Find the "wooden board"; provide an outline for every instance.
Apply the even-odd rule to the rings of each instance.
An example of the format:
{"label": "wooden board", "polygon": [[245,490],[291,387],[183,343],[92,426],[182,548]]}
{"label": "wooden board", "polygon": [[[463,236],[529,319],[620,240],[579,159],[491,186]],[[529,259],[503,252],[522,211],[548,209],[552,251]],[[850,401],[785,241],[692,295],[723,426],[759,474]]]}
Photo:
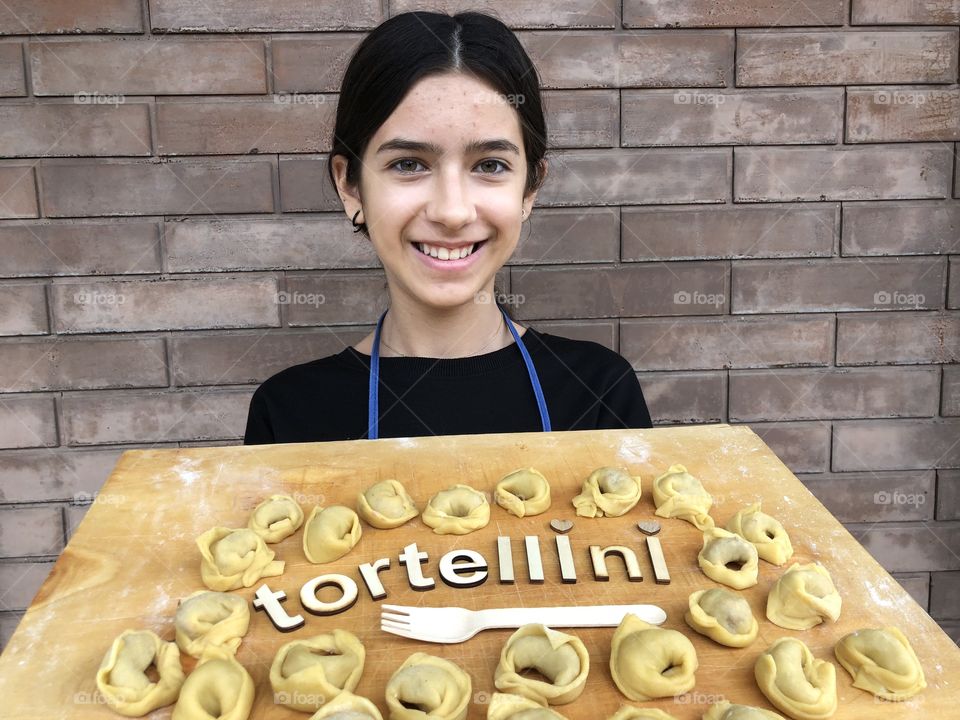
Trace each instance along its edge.
{"label": "wooden board", "polygon": [[[213,525],[243,527],[253,506],[274,491],[299,495],[308,512],[313,503],[353,505],[360,489],[391,477],[403,482],[421,507],[435,491],[461,481],[488,492],[505,473],[520,467],[535,466],[551,480],[554,506],[541,516],[519,520],[494,505],[488,527],[464,537],[435,535],[417,520],[392,531],[365,527],[361,543],[341,561],[317,567],[304,559],[300,533],[273,547],[287,564],[283,575],[265,582],[288,593],[287,609],[305,615],[306,625],[290,635],[277,632],[262,612],[256,612],[237,656],[257,683],[253,718],[302,717],[294,711],[274,705],[267,675],[275,650],[285,642],[342,627],[358,634],[367,649],[366,671],[357,690],[386,711],[383,692],[387,679],[406,656],[419,649],[457,662],[472,675],[474,696],[469,718],[484,718],[498,654],[510,631],[487,631],[460,645],[433,645],[402,639],[379,631],[379,607],[362,588],[359,603],[341,615],[323,618],[303,613],[297,600],[302,583],[324,572],[343,572],[359,580],[357,565],[386,555],[393,558],[391,568],[381,574],[389,594],[385,602],[470,608],[651,602],[662,606],[669,616],[664,626],[684,632],[696,647],[700,665],[694,692],[649,704],[683,719],[697,718],[717,699],[771,708],[755,686],[752,667],[757,655],[777,638],[790,634],[804,639],[816,656],[836,664],[840,699],[837,718],[951,717],[960,701],[960,650],[802,485],[749,428],[717,425],[663,429],[486,435],[248,447],[131,451],[125,453],[47,579],[0,659],[0,718],[116,717],[97,696],[94,671],[115,636],[127,628],[146,628],[172,640],[172,619],[179,599],[202,587],[195,538]],[[685,464],[716,498],[712,515],[721,526],[744,505],[761,499],[765,511],[780,519],[791,534],[797,562],[820,561],[830,570],[844,600],[841,620],[803,632],[788,632],[767,622],[764,611],[767,592],[782,570],[761,561],[759,585],[744,591],[761,625],[759,639],[743,650],[724,648],[690,630],[681,619],[692,590],[715,586],[695,564],[702,534],[683,520],[663,520],[660,536],[673,583],[657,586],[637,521],[653,519],[651,480],[676,462]],[[836,640],[852,630],[891,624],[902,628],[920,657],[929,687],[919,697],[902,704],[882,703],[856,688],[831,653]],[[431,555],[426,570],[434,578],[440,555],[456,547],[481,551],[491,564],[491,580],[475,589],[451,589],[438,580],[435,591],[412,592],[396,557],[404,545],[414,541]],[[641,504],[623,518],[577,519],[570,502],[588,473],[602,465],[623,465],[644,478]],[[571,720],[606,718],[625,702],[610,679],[609,656],[612,629],[575,630],[591,653],[591,668],[586,691],[577,702],[556,708]],[[594,582],[588,559],[589,544],[625,544],[636,549],[645,578],[642,583],[627,583],[621,562],[611,559],[611,582]],[[562,584],[549,519],[572,518],[576,525],[569,535],[577,561],[578,584]],[[533,586],[526,581],[522,537],[540,535],[547,583]],[[512,536],[518,583],[502,587],[496,580],[496,536]],[[251,600],[257,585],[235,592]],[[169,717],[170,707],[151,713],[153,719]],[[186,670],[195,662],[183,654]]]}

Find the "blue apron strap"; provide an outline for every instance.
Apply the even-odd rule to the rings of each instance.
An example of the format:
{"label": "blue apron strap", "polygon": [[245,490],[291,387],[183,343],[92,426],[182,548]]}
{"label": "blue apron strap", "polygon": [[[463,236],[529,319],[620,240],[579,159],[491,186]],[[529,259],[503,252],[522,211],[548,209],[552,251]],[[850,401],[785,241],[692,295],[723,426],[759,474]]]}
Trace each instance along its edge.
{"label": "blue apron strap", "polygon": [[533,389],[536,398],[544,432],[551,432],[551,424],[544,396],[535,367],[529,354],[521,338],[503,308],[498,304],[498,308],[501,312],[508,327],[521,353],[529,375]]}
{"label": "blue apron strap", "polygon": [[386,309],[379,318],[375,330],[371,358],[368,393],[368,439],[378,439],[379,405],[379,380],[380,340],[383,321],[387,311]]}

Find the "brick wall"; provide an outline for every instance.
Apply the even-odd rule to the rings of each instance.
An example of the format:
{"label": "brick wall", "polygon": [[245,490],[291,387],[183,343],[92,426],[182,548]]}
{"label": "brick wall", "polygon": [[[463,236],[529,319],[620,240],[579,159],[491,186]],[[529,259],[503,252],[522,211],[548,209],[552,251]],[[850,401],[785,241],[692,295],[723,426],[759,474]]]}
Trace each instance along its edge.
{"label": "brick wall", "polygon": [[[556,0],[552,2],[492,0],[475,5],[492,9],[516,30],[541,71],[548,113],[552,171],[511,266],[502,273],[503,289],[523,298],[518,315],[543,330],[601,341],[633,361],[658,424],[725,421],[750,424],[865,545],[954,636],[960,636],[960,240],[958,39],[960,0]],[[250,395],[258,382],[285,366],[337,351],[367,334],[384,300],[382,273],[367,245],[352,234],[324,171],[340,74],[359,38],[389,15],[427,6],[412,0],[213,2],[177,0],[3,0],[0,11],[0,391],[0,640],[8,636],[123,448],[239,442]],[[278,293],[307,301],[278,304]]]}

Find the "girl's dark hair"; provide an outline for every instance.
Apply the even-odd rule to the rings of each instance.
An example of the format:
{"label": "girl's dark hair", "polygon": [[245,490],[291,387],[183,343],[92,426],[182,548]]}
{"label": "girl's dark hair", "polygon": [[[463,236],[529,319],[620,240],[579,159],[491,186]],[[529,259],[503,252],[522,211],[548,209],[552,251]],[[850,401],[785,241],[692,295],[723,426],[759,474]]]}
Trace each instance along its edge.
{"label": "girl's dark hair", "polygon": [[[538,71],[513,32],[499,20],[487,14],[470,11],[450,15],[434,12],[418,11],[399,14],[382,23],[367,35],[354,52],[342,79],[331,149],[327,163],[328,176],[335,187],[332,160],[335,155],[343,155],[347,161],[346,181],[352,186],[359,187],[362,169],[362,157],[373,136],[417,82],[429,76],[452,72],[460,72],[471,76],[491,87],[516,109],[520,123],[527,169],[524,195],[539,189],[544,179],[543,161],[548,147]],[[365,223],[360,225],[360,232],[370,237]]]}

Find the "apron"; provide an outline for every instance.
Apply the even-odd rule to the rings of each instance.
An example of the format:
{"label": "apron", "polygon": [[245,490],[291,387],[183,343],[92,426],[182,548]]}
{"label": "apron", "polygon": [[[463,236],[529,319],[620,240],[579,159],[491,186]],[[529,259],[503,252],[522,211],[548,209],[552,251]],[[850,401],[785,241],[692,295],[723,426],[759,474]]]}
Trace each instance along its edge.
{"label": "apron", "polygon": [[[369,382],[368,415],[368,439],[377,440],[379,436],[379,385],[380,339],[383,321],[387,311],[386,309],[378,320],[375,331],[372,349]],[[510,321],[502,307],[498,306],[522,356],[529,376],[538,407],[544,432],[551,432],[551,424],[544,396],[534,364],[519,334]]]}

